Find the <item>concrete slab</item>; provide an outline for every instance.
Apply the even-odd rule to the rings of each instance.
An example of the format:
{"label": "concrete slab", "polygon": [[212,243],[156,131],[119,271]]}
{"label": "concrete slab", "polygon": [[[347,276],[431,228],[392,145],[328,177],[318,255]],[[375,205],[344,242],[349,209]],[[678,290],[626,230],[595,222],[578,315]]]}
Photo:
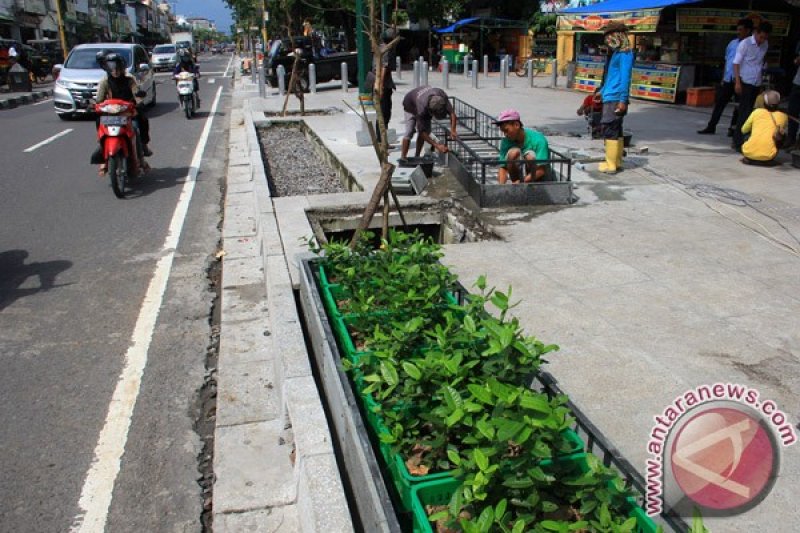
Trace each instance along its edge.
{"label": "concrete slab", "polygon": [[225,253],[224,260],[230,260],[255,257],[259,257],[261,253],[261,242],[255,237],[232,237],[223,239],[223,250]]}
{"label": "concrete slab", "polygon": [[218,427],[232,426],[255,422],[274,420],[280,416],[279,401],[274,383],[275,376],[274,371],[273,353],[261,361],[228,364],[224,366],[225,371],[218,376],[217,405],[217,415],[216,422]]}
{"label": "concrete slab", "polygon": [[220,354],[218,362],[218,368],[220,372],[226,371],[228,365],[236,365],[251,362],[265,361],[274,357],[274,350],[268,312],[261,315],[254,315],[243,321],[224,320],[220,329]]}
{"label": "concrete slab", "polygon": [[319,393],[313,376],[305,376],[286,379],[286,398],[289,416],[295,437],[296,457],[300,460],[316,455],[325,454],[333,454],[333,450],[330,433],[322,430],[327,424]]}
{"label": "concrete slab", "polygon": [[238,513],[215,513],[213,523],[215,532],[220,533],[293,533],[301,531],[300,520],[298,513],[297,505],[286,505],[284,506]]}
{"label": "concrete slab", "polygon": [[284,423],[281,419],[235,426],[217,427],[215,431],[214,488],[214,509],[216,513],[244,512],[294,503],[297,497],[293,467],[290,460],[291,446],[283,443]]}
{"label": "concrete slab", "polygon": [[347,533],[355,531],[341,484],[335,460],[332,454],[323,454],[303,458],[300,464],[301,469],[298,490],[299,497],[297,504],[303,531],[335,532]]}

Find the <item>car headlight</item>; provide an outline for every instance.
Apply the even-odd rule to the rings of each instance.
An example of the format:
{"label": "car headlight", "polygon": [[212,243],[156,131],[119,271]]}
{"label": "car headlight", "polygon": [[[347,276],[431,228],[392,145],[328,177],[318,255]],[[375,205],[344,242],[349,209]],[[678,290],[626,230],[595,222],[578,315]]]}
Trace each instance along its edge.
{"label": "car headlight", "polygon": [[66,81],[59,78],[59,79],[56,80],[56,85],[63,88],[67,88],[69,87],[69,83]]}

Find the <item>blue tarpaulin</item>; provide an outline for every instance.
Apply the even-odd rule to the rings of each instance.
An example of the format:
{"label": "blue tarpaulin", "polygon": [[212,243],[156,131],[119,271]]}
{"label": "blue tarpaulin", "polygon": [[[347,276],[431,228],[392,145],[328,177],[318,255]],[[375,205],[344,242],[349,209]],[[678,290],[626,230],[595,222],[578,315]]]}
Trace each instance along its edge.
{"label": "blue tarpaulin", "polygon": [[559,14],[579,14],[602,13],[625,12],[646,9],[662,8],[677,5],[698,3],[702,0],[607,0],[588,6],[566,9],[559,12]]}
{"label": "blue tarpaulin", "polygon": [[528,24],[523,21],[483,17],[472,17],[460,20],[449,26],[435,30],[436,33],[453,33],[466,26],[485,28],[527,28]]}

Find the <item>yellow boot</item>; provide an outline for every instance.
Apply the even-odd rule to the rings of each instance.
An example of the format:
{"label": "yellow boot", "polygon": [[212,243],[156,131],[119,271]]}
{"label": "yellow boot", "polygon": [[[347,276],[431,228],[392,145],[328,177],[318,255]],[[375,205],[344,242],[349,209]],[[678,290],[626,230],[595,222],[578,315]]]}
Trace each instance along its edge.
{"label": "yellow boot", "polygon": [[598,168],[600,172],[612,174],[618,172],[617,163],[620,158],[621,160],[621,144],[616,140],[604,140],[605,148],[605,162],[600,164]]}
{"label": "yellow boot", "polygon": [[619,138],[617,141],[619,148],[618,155],[616,163],[617,163],[617,171],[621,171],[625,169],[623,167],[624,145],[624,138]]}

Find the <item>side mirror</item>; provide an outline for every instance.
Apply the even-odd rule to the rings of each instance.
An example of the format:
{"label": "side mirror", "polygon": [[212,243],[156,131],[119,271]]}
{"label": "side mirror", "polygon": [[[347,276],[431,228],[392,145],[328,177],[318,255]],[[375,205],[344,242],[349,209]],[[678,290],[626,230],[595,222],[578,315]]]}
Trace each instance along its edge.
{"label": "side mirror", "polygon": [[150,69],[150,65],[147,63],[141,63],[139,66],[139,70],[145,72],[149,71]]}

